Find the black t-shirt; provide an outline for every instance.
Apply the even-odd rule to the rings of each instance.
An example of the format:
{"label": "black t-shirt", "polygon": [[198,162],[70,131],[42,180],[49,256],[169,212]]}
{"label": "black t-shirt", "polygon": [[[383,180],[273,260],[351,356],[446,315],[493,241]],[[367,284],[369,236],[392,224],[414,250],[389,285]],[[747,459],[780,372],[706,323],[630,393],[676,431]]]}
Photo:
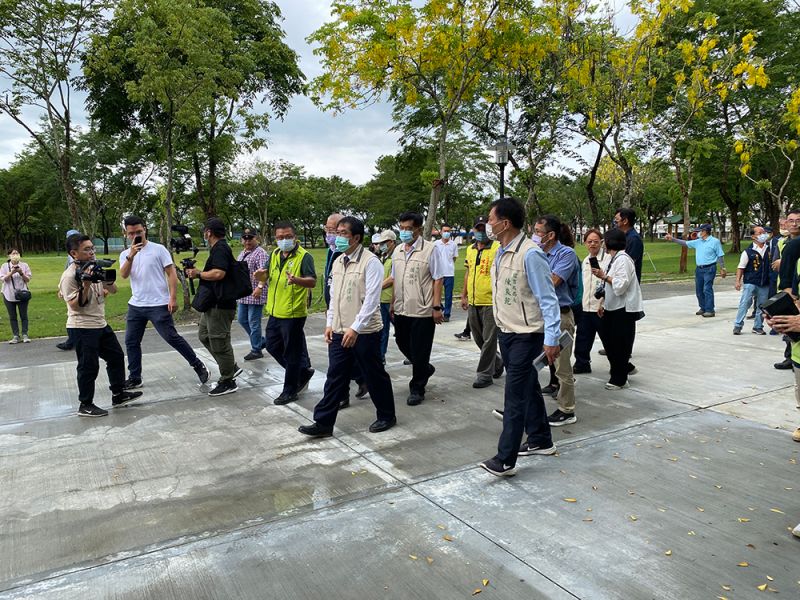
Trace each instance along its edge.
{"label": "black t-shirt", "polygon": [[[208,271],[214,269],[219,269],[226,272],[226,279],[234,267],[234,257],[231,249],[225,240],[219,240],[211,247],[208,258],[205,264],[203,271]],[[213,306],[223,309],[236,309],[236,300],[220,300]],[[218,282],[214,282],[201,279],[200,285],[210,287],[216,294],[216,290],[224,284],[224,279]]]}

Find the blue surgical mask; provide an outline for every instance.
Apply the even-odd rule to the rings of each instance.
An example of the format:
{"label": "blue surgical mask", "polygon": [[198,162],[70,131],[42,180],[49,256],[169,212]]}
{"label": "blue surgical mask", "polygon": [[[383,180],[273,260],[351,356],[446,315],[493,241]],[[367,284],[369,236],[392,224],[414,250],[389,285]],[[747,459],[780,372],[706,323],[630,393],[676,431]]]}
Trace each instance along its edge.
{"label": "blue surgical mask", "polygon": [[451,232],[442,232],[442,239],[445,240],[450,239],[451,235]]}
{"label": "blue surgical mask", "polygon": [[381,244],[379,248],[380,252],[383,254],[388,254],[388,245],[386,244]]}
{"label": "blue surgical mask", "polygon": [[769,239],[769,235],[765,233],[758,235],[756,239],[757,239],[758,242],[763,244],[764,243]]}
{"label": "blue surgical mask", "polygon": [[295,243],[295,239],[283,239],[277,241],[277,245],[279,249],[283,252],[287,253],[294,249]]}
{"label": "blue surgical mask", "polygon": [[350,246],[350,240],[349,238],[337,235],[334,242],[336,251],[341,252],[345,252]]}
{"label": "blue surgical mask", "polygon": [[399,237],[402,242],[407,244],[412,242],[414,236],[412,231],[405,230],[403,230],[399,232]]}
{"label": "blue surgical mask", "polygon": [[488,237],[485,232],[478,231],[474,231],[474,239],[478,242],[483,242],[487,241]]}
{"label": "blue surgical mask", "polygon": [[540,247],[542,246],[542,240],[540,236],[534,233],[531,237],[531,241],[532,241]]}

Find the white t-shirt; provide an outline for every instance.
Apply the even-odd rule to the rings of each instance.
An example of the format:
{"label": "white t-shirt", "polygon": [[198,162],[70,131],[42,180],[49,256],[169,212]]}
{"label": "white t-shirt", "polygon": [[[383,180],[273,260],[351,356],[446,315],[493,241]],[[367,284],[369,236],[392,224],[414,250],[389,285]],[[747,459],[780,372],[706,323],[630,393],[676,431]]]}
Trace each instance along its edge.
{"label": "white t-shirt", "polygon": [[[746,251],[743,251],[741,254],[739,263],[737,269],[745,269],[749,262],[749,257]],[[762,245],[760,248],[757,244],[753,244],[753,248],[763,257],[765,253],[766,249],[766,245]]]}
{"label": "white t-shirt", "polygon": [[[129,304],[138,307],[166,306],[169,301],[169,289],[164,269],[169,266],[174,264],[169,252],[165,247],[154,242],[148,241],[133,259],[130,274],[130,278],[132,294]],[[129,253],[127,249],[120,253],[120,265],[126,260]]]}
{"label": "white t-shirt", "polygon": [[442,240],[438,240],[434,243],[436,250],[441,258],[442,274],[443,277],[453,277],[454,275],[455,259],[458,259],[459,247],[451,238],[449,242],[445,244]]}

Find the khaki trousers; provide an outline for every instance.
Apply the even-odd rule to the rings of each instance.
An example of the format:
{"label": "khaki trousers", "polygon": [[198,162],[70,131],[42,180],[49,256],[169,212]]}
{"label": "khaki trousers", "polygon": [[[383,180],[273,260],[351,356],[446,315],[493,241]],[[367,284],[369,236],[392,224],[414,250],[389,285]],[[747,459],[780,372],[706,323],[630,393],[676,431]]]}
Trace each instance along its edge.
{"label": "khaki trousers", "polygon": [[[560,385],[557,397],[558,409],[565,413],[574,413],[575,409],[575,381],[571,359],[572,359],[573,342],[562,349],[555,363],[557,377]],[[561,331],[568,331],[574,340],[575,332],[575,320],[573,311],[561,312]]]}

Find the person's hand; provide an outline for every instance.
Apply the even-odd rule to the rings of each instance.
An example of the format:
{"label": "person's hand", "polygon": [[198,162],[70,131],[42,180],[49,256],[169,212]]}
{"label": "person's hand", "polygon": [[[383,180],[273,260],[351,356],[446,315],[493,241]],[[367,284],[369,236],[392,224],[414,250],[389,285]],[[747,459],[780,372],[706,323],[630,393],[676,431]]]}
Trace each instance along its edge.
{"label": "person's hand", "polygon": [[767,319],[767,324],[779,333],[796,332],[800,332],[800,315],[780,315]]}
{"label": "person's hand", "polygon": [[261,297],[263,288],[257,286],[253,289],[252,296],[253,298],[258,299]]}
{"label": "person's hand", "polygon": [[288,272],[287,273],[287,281],[289,285],[295,285],[297,280],[297,279],[292,273]]}
{"label": "person's hand", "polygon": [[185,271],[185,276],[191,279],[199,278],[199,274],[200,272],[198,269],[194,268],[187,268]]}
{"label": "person's hand", "polygon": [[171,314],[174,314],[178,309],[178,305],[177,300],[176,298],[171,296],[169,299],[168,304],[168,309]]}
{"label": "person's hand", "polygon": [[742,286],[742,285],[741,281],[736,281],[734,286],[736,291],[740,291]]}
{"label": "person's hand", "polygon": [[328,345],[332,343],[332,336],[333,332],[332,327],[326,327],[324,331],[324,337],[325,341]]}
{"label": "person's hand", "polygon": [[592,269],[591,271],[594,276],[602,280],[606,277],[606,273],[601,269],[597,268],[599,269]]}
{"label": "person's hand", "polygon": [[434,310],[433,313],[433,317],[432,317],[435,324],[440,324],[444,322],[444,316],[442,311],[440,310]]}
{"label": "person's hand", "polygon": [[389,318],[391,323],[394,323],[394,307],[393,309],[394,303],[391,303],[389,313]]}
{"label": "person's hand", "polygon": [[263,282],[261,283],[266,283],[267,277],[267,272],[266,268],[261,268],[254,271],[254,278],[258,281]]}
{"label": "person's hand", "polygon": [[132,259],[133,258],[137,255],[139,251],[143,248],[144,242],[137,244],[132,244],[130,247],[128,256]]}
{"label": "person's hand", "polygon": [[543,345],[543,351],[548,362],[548,364],[552,365],[558,357],[560,353],[560,349],[559,345],[553,346]]}
{"label": "person's hand", "polygon": [[343,336],[341,344],[343,348],[350,348],[354,346],[359,335],[356,331],[349,327],[345,332]]}
{"label": "person's hand", "polygon": [[468,298],[466,295],[462,295],[461,302],[461,307],[464,311],[468,310],[469,302]]}
{"label": "person's hand", "polygon": [[724,268],[722,268],[721,271],[721,278],[723,278],[723,279],[727,277],[727,270]]}
{"label": "person's hand", "polygon": [[605,310],[602,305],[598,308],[597,313],[600,318],[602,318],[604,315]]}
{"label": "person's hand", "polygon": [[771,267],[773,271],[780,271],[781,259],[777,259],[771,263]]}
{"label": "person's hand", "polygon": [[671,234],[667,233],[664,237],[665,240],[668,241],[672,241],[673,237]]}

